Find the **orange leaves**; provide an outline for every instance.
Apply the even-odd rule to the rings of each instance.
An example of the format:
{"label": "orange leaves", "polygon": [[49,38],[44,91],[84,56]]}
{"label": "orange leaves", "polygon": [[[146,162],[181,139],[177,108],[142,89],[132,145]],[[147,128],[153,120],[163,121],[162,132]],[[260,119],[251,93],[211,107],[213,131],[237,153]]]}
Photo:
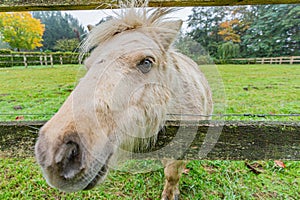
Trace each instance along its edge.
{"label": "orange leaves", "polygon": [[40,20],[33,18],[29,12],[15,12],[13,13],[0,13],[0,33],[4,42],[7,42],[12,48],[33,50],[32,49],[42,46],[41,41],[42,43],[42,36],[44,32],[45,28],[43,24],[41,24]]}
{"label": "orange leaves", "polygon": [[228,29],[230,26],[230,25],[229,21],[226,21],[222,23],[221,22],[220,27],[224,29]]}
{"label": "orange leaves", "polygon": [[274,160],[275,165],[281,168],[285,168],[286,167],[284,163],[285,162],[283,162],[279,160]]}
{"label": "orange leaves", "polygon": [[20,120],[24,120],[24,116],[16,116],[15,120],[20,121]]}
{"label": "orange leaves", "polygon": [[240,36],[234,28],[240,26],[241,22],[237,19],[233,19],[233,20],[222,22],[220,25],[221,30],[217,33],[223,37],[224,41],[228,41],[237,42],[237,43],[241,42],[240,37]]}

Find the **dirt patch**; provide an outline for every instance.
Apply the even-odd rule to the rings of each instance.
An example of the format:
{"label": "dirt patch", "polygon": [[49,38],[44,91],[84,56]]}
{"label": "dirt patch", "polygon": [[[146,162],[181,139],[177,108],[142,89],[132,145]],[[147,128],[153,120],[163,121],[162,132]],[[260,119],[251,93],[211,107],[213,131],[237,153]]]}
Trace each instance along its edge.
{"label": "dirt patch", "polygon": [[0,125],[0,156],[1,158],[12,157],[29,157],[34,155],[34,147],[38,134],[39,128],[46,122],[1,122]]}
{"label": "dirt patch", "polygon": [[259,192],[254,194],[253,193],[253,197],[256,199],[260,199],[258,200],[265,199],[273,199],[277,197],[279,195],[275,192]]}

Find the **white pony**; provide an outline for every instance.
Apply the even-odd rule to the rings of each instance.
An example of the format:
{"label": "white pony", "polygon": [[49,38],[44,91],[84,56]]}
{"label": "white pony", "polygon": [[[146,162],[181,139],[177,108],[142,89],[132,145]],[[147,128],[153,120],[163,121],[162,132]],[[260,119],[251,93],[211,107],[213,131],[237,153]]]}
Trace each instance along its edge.
{"label": "white pony", "polygon": [[[199,70],[197,64],[187,57],[179,53],[173,48],[172,44],[181,28],[182,20],[172,21],[165,16],[175,10],[170,8],[142,9],[127,8],[120,15],[93,28],[83,47],[89,49],[93,49],[91,54],[84,63],[88,71],[56,114],[41,129],[35,149],[36,158],[48,183],[52,186],[64,191],[70,192],[92,188],[104,180],[108,172],[108,166],[117,154],[118,150],[134,148],[139,145],[136,138],[142,138],[143,144],[151,144],[167,119],[167,113],[184,113],[210,115],[212,111],[212,101],[211,92],[205,77]],[[167,200],[177,199],[179,194],[178,184],[185,161],[163,160],[166,181],[162,195],[162,199]]]}

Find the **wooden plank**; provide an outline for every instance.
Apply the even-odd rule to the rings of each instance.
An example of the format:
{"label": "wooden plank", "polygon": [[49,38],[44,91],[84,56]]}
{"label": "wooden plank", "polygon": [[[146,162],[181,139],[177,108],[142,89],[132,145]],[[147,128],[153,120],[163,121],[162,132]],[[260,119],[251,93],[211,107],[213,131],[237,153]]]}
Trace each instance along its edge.
{"label": "wooden plank", "polygon": [[[181,129],[180,132],[184,133],[183,140],[176,141],[172,144],[173,140],[169,145],[174,147],[174,152],[170,151],[170,154],[158,155],[161,157],[168,155],[167,157],[176,157],[180,152],[185,150],[180,146],[185,146],[189,140],[185,138],[195,137],[184,153],[182,157],[189,160],[192,159],[205,159],[218,160],[222,159],[231,160],[246,160],[244,159],[255,160],[282,159],[300,160],[300,122],[277,122],[239,121],[235,122],[231,121],[213,121],[211,122],[202,122],[197,124],[197,131],[196,135],[191,121],[186,124],[183,122],[168,122],[166,126],[165,136],[161,135],[158,139],[159,142],[164,141],[164,136],[168,139],[179,132],[175,132]],[[156,144],[158,149],[162,148],[162,145]]]}
{"label": "wooden plank", "polygon": [[[196,159],[227,160],[267,160],[271,159],[294,160],[300,160],[300,121],[296,122],[236,121],[204,121],[200,122],[194,121],[167,121],[165,127],[159,134],[156,144],[150,148],[141,149],[130,156],[135,159],[143,159],[147,158],[152,159],[170,158],[191,160]],[[45,122],[11,122],[9,123],[0,123],[0,154],[10,157],[23,155],[28,156],[33,156],[33,147],[38,134],[38,130]],[[18,153],[21,149],[23,154]]]}
{"label": "wooden plank", "polygon": [[[80,10],[99,9],[103,9],[114,8],[118,7],[117,2],[119,1],[111,0],[0,0],[0,12],[19,11],[49,10]],[[173,7],[202,6],[221,6],[230,5],[232,6],[237,5],[245,5],[268,4],[295,4],[300,3],[300,0],[185,0],[181,1],[177,0],[149,0],[149,7],[160,7],[158,6],[166,7]]]}

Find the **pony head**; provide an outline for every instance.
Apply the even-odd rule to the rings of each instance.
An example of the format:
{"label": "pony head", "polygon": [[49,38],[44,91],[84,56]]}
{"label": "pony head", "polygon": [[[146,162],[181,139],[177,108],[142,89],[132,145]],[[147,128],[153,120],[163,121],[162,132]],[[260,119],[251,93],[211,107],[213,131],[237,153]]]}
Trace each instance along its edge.
{"label": "pony head", "polygon": [[[189,76],[179,66],[184,58],[173,50],[172,45],[181,27],[182,21],[178,20],[174,21],[168,20],[167,15],[175,9],[163,8],[151,10],[130,8],[124,10],[120,15],[93,28],[82,47],[86,50],[93,49],[90,55],[85,62],[87,72],[56,114],[44,125],[40,131],[38,140],[35,147],[36,158],[48,183],[52,186],[68,192],[91,188],[103,181],[108,172],[108,165],[114,158],[117,151],[121,149],[126,150],[136,148],[141,145],[135,138],[142,138],[142,144],[150,144],[150,140],[155,140],[156,135],[164,123],[168,112],[173,109],[180,109],[179,100],[176,95],[182,96],[187,85],[182,77]],[[188,104],[192,109],[203,111],[203,105],[195,106],[185,98],[183,104]],[[209,91],[201,96],[210,95]],[[208,88],[205,83],[202,89]]]}

